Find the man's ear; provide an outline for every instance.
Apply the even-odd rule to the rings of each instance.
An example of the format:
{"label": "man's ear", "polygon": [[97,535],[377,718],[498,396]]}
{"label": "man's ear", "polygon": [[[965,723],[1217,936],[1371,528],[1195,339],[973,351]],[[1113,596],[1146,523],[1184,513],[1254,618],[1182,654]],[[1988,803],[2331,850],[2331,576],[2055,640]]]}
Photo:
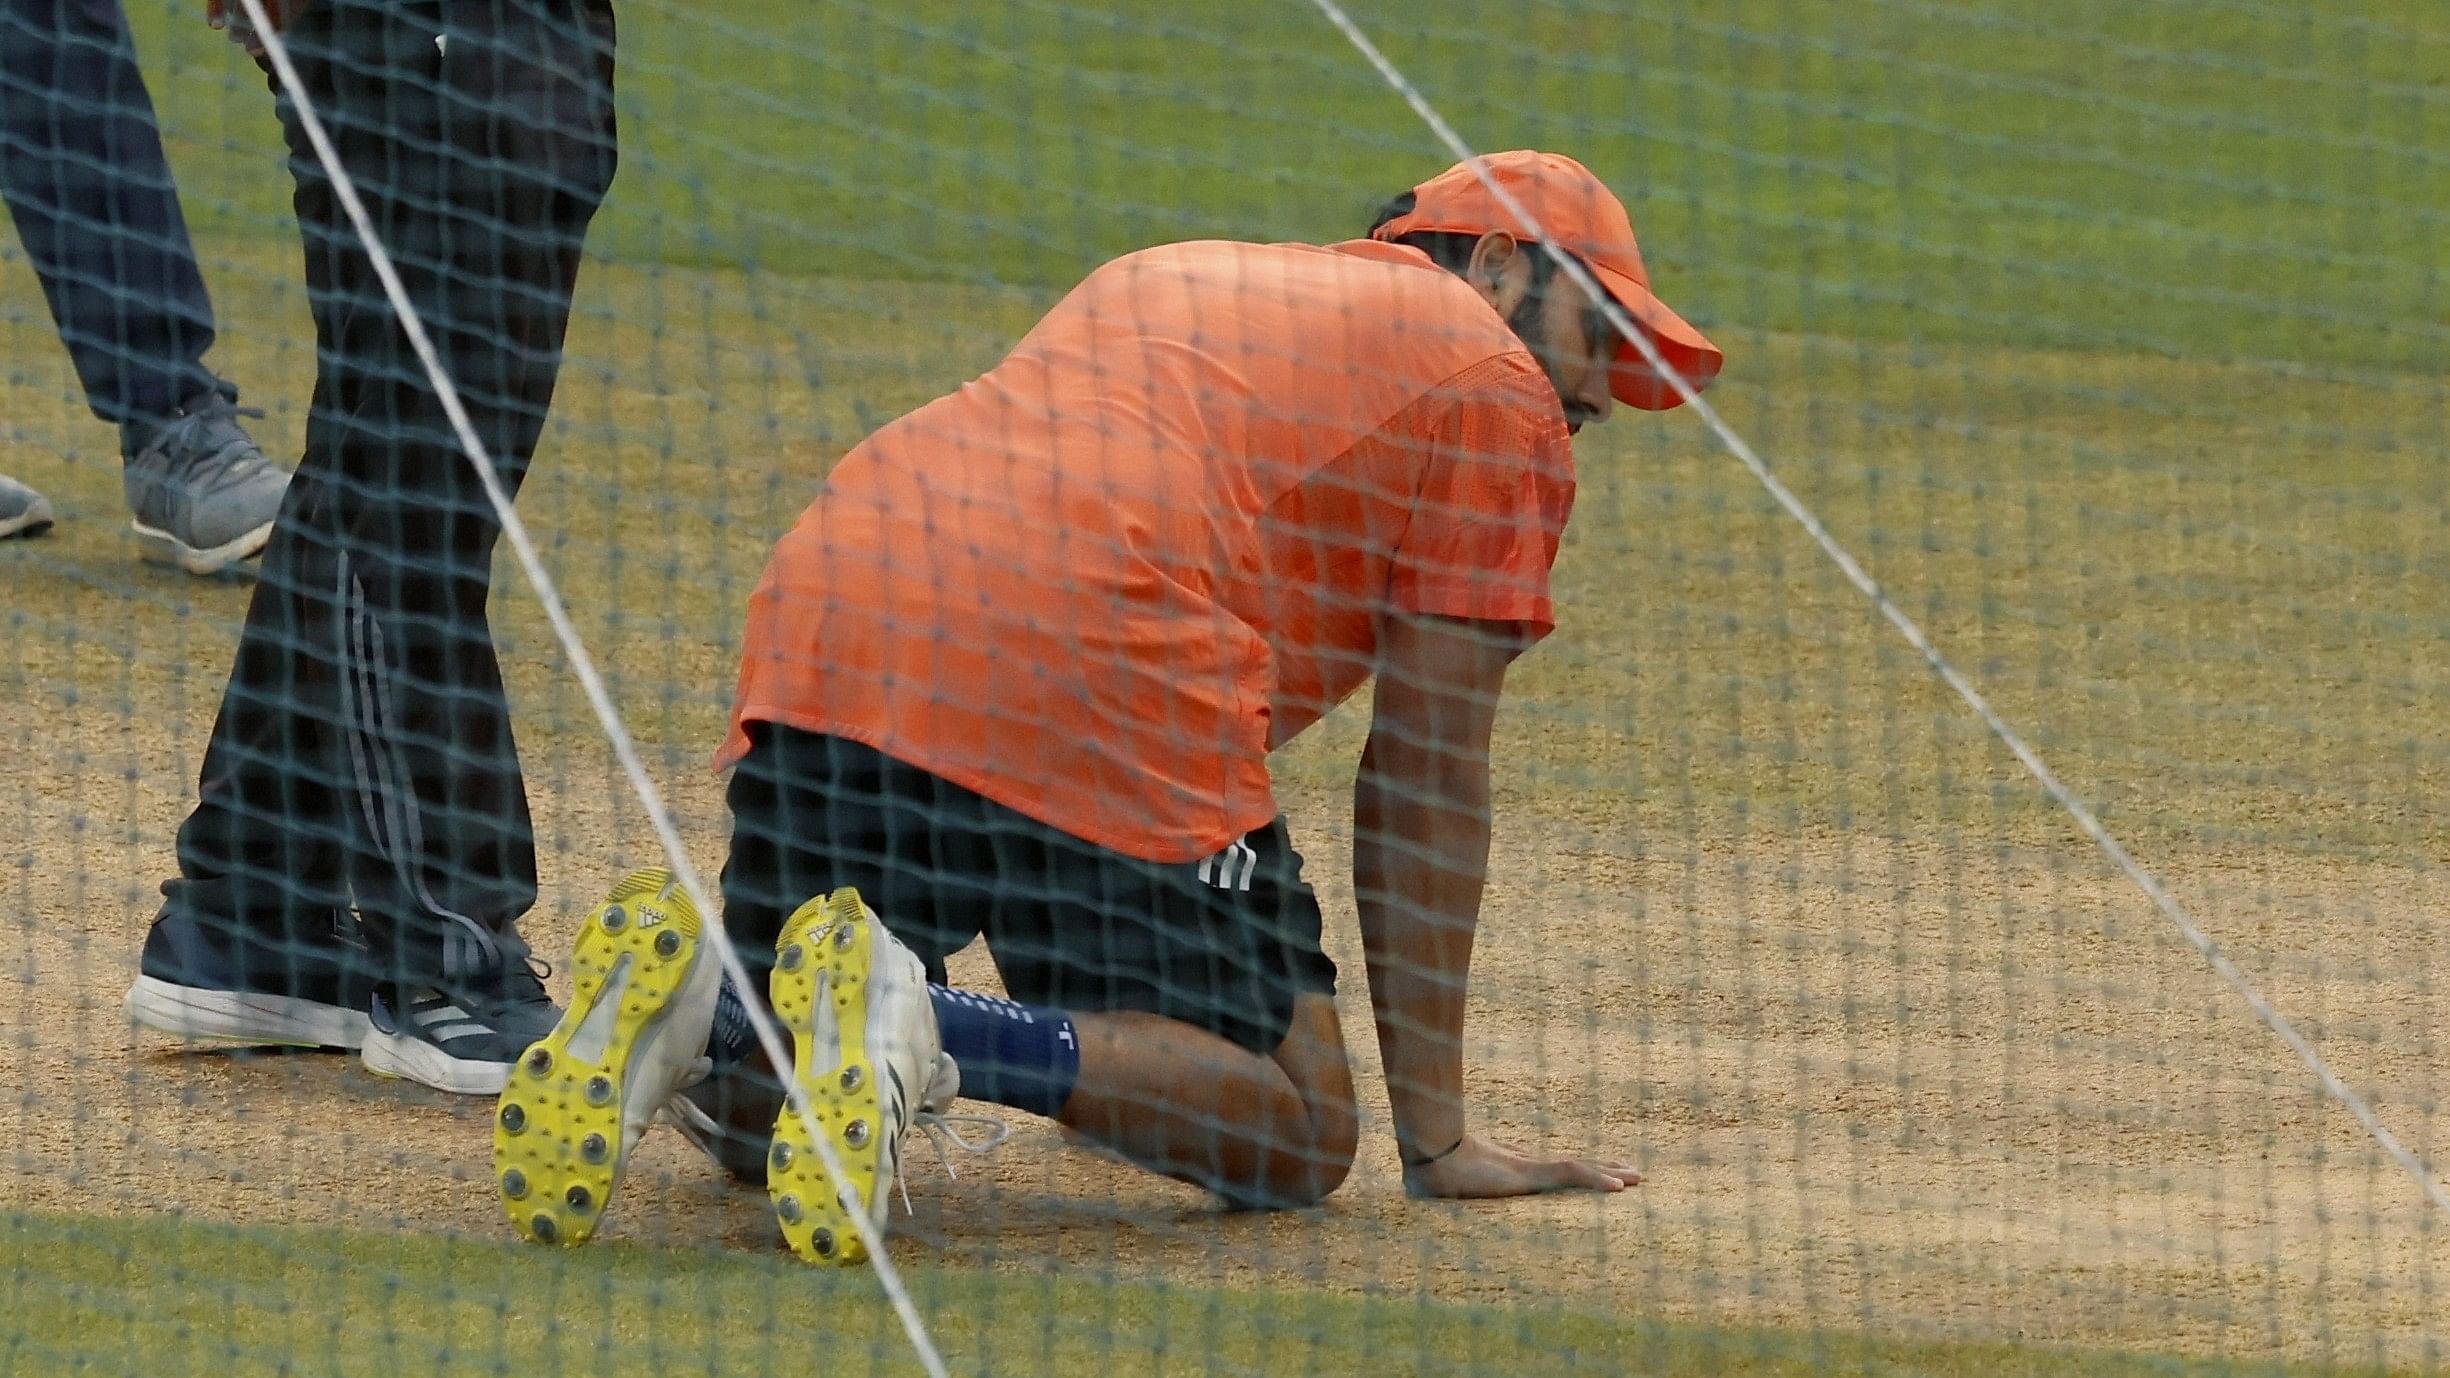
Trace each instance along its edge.
{"label": "man's ear", "polygon": [[1508,272],[1521,253],[1519,241],[1505,230],[1492,230],[1481,236],[1474,246],[1465,275],[1468,283],[1503,314],[1518,303],[1506,300]]}

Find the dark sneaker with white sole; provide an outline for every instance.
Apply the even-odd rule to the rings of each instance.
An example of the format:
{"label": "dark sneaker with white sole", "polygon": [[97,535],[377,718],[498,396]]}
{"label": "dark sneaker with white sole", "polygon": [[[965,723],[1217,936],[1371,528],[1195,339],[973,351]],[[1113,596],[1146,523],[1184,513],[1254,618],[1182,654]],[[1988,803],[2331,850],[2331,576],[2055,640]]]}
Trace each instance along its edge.
{"label": "dark sneaker with white sole", "polygon": [[250,1046],[274,1045],[358,1050],[368,1037],[372,965],[337,920],[295,941],[268,939],[212,922],[166,913],[155,919],[145,942],[138,976],[124,999],[133,1024],[190,1042]]}
{"label": "dark sneaker with white sole", "polygon": [[408,1080],[454,1095],[499,1096],[506,1085],[513,1066],[529,1046],[551,1033],[561,1015],[522,952],[510,955],[502,969],[446,987],[388,985],[376,991],[371,1005],[372,1029],[360,1052],[365,1067],[378,1075]]}
{"label": "dark sneaker with white sole", "polygon": [[213,392],[187,403],[175,417],[123,427],[124,489],[144,558],[198,575],[214,575],[261,552],[271,536],[291,475],[268,459],[239,423],[240,411],[230,399]]}

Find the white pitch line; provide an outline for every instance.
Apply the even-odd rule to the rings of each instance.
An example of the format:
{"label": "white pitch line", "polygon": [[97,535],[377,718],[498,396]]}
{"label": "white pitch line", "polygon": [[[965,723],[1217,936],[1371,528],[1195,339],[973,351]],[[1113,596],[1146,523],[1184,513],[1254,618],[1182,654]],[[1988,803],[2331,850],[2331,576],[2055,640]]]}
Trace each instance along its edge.
{"label": "white pitch line", "polygon": [[[663,802],[538,553],[501,482],[449,376],[300,79],[277,29],[269,23],[262,0],[240,0],[323,167],[445,412],[584,691],[686,894],[710,922],[705,928],[726,975],[744,992],[754,988]],[[845,1212],[868,1253],[880,1284],[930,1378],[948,1378],[944,1364],[884,1248],[881,1233],[862,1209]],[[769,1013],[743,999],[761,1046],[777,1070],[792,1066],[789,1049]],[[838,1182],[848,1175],[795,1086],[788,1096],[827,1172]]]}
{"label": "white pitch line", "polygon": [[[2434,1205],[2450,1214],[2450,1194],[2424,1163],[2383,1124],[2374,1109],[2332,1070],[2311,1044],[2265,997],[2150,873],[2139,864],[2097,818],[1883,590],[1686,379],[1668,365],[1654,343],[1621,309],[1578,259],[1541,239],[1543,249],[1600,305],[1609,320],[1754,477],[1978,717],[2091,839],[2137,886],[2266,1026],[2303,1061],[2321,1086],[2353,1115],[2383,1151],[2411,1176]],[[1491,176],[1486,165],[1408,78],[1387,59],[1335,0],[1311,1],[1423,120],[1435,136],[1486,185],[1499,202],[1539,239],[1538,220]]]}

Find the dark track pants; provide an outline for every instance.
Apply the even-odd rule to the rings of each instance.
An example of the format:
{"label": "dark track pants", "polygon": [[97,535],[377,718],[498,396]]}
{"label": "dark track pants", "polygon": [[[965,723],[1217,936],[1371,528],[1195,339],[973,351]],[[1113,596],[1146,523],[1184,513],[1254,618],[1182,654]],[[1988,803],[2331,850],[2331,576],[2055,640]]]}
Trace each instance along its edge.
{"label": "dark track pants", "polygon": [[214,339],[213,318],[119,0],[0,0],[0,188],[93,412],[115,424],[165,417],[187,400],[216,389],[235,395],[200,363]]}
{"label": "dark track pants", "polygon": [[[306,450],[261,571],[201,776],[199,802],[178,835],[180,877],[166,884],[167,910],[258,939],[312,941],[353,905],[375,956],[393,980],[449,982],[523,950],[511,929],[536,898],[533,832],[487,614],[489,572],[500,526],[293,110],[274,84],[289,142],[319,354]],[[613,19],[605,0],[316,0],[287,35],[313,99],[506,486],[516,490],[537,444],[554,388],[585,231],[614,174]]]}

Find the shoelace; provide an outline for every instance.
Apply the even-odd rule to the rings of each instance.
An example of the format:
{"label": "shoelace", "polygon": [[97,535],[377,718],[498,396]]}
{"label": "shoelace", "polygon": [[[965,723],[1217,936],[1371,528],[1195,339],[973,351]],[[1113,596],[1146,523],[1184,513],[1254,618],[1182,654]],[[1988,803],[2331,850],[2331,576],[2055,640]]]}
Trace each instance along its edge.
{"label": "shoelace", "polygon": [[488,1005],[521,1006],[531,1004],[534,1000],[549,998],[544,985],[555,974],[552,963],[529,954],[523,958],[524,969],[536,982],[532,991],[524,989],[514,990],[516,966],[501,968],[492,988],[485,996]]}
{"label": "shoelace", "polygon": [[[181,478],[201,467],[220,461],[234,440],[246,439],[235,425],[239,418],[262,419],[266,414],[262,408],[242,407],[220,394],[210,394],[186,407],[157,434],[150,447],[187,457]],[[260,450],[227,466],[224,479],[240,479],[270,465],[270,460]],[[234,434],[221,437],[217,443],[206,445],[202,433],[217,425],[229,427]]]}
{"label": "shoelace", "polygon": [[[980,1114],[950,1114],[922,1111],[915,1113],[910,1127],[920,1132],[934,1148],[948,1179],[959,1180],[948,1145],[981,1157],[1002,1145],[1011,1135],[1011,1126],[999,1117]],[[721,1132],[716,1122],[692,1101],[676,1092],[704,1080],[712,1071],[712,1058],[702,1057],[695,1060],[664,1107],[664,1118],[702,1151],[708,1151]],[[896,1173],[896,1182],[906,1214],[916,1214],[907,1190],[906,1174]],[[964,1136],[955,1125],[980,1126],[983,1135],[975,1141]]]}
{"label": "shoelace", "polygon": [[663,1118],[695,1146],[711,1157],[722,1130],[715,1120],[680,1091],[701,1081],[711,1072],[711,1059],[701,1058],[695,1063],[693,1073],[680,1082],[673,1095],[668,1098],[662,1110]]}
{"label": "shoelace", "polygon": [[[957,1147],[974,1156],[985,1156],[1010,1138],[1011,1126],[999,1117],[980,1114],[948,1114],[920,1111],[913,1118],[912,1127],[920,1132],[935,1149],[941,1166],[950,1180],[959,1181],[947,1144]],[[906,1174],[896,1173],[896,1179],[906,1214],[916,1214],[908,1193]],[[956,1123],[984,1127],[984,1137],[975,1143],[953,1128]]]}

